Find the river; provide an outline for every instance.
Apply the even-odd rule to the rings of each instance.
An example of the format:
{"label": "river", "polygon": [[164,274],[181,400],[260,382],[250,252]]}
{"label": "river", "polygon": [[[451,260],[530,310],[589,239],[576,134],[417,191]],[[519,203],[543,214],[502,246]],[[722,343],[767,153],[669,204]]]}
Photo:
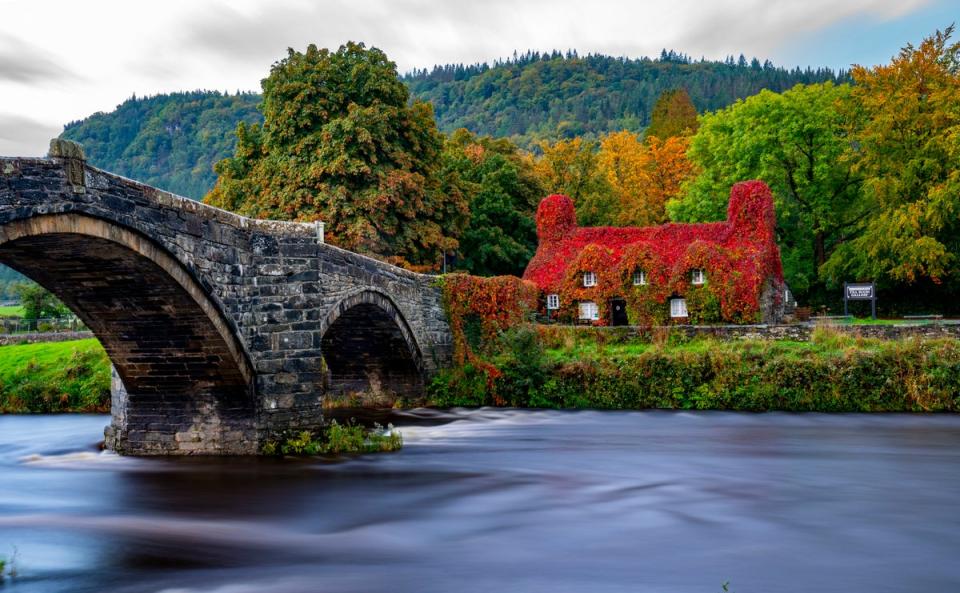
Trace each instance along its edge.
{"label": "river", "polygon": [[402,452],[342,460],[222,459],[133,459],[96,450],[107,416],[0,416],[0,557],[16,553],[17,577],[0,586],[0,592],[329,593],[419,592],[423,593],[538,592],[548,593],[671,592],[719,593],[726,581],[733,592],[939,592],[960,590],[960,416],[525,411],[484,409],[398,412],[391,419],[406,437]]}

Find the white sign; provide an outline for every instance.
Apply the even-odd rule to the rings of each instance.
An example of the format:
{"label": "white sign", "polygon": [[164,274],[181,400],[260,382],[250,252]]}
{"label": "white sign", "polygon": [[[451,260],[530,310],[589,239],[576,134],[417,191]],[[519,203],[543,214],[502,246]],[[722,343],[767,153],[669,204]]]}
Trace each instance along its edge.
{"label": "white sign", "polygon": [[870,300],[874,298],[874,288],[873,284],[850,284],[846,286],[847,292],[847,298],[851,300]]}

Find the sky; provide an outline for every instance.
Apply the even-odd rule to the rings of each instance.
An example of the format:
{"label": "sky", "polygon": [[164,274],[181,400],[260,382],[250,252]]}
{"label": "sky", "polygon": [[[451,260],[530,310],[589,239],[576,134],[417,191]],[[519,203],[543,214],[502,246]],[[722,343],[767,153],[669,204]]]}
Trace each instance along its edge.
{"label": "sky", "polygon": [[711,60],[742,54],[786,66],[847,68],[852,64],[874,65],[886,62],[907,42],[918,43],[922,38],[960,18],[960,0],[551,0],[165,0],[161,2],[130,0],[0,0],[0,156],[41,156],[66,123],[100,111],[111,111],[126,98],[182,90],[258,90],[272,63],[284,57],[288,46],[302,51],[308,43],[334,48],[351,39],[382,48],[402,72],[447,63],[476,63],[510,56],[516,51],[554,49],[632,57],[657,56],[664,47]]}

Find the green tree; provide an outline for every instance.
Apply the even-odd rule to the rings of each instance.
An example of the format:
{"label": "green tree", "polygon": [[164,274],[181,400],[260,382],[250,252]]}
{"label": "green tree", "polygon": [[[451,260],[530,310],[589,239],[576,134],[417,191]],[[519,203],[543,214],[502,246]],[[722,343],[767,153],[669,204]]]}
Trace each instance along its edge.
{"label": "green tree", "polygon": [[889,64],[868,69],[861,66],[853,68],[852,112],[864,124],[856,134],[852,152],[858,156],[857,173],[864,178],[864,189],[873,214],[861,221],[856,236],[839,247],[825,269],[837,281],[854,278],[872,279],[887,283],[946,282],[954,289],[960,284],[957,261],[960,250],[960,43],[949,43],[952,26],[925,39],[918,48],[908,44]]}
{"label": "green tree", "polygon": [[395,65],[381,50],[350,42],[333,52],[310,45],[304,54],[290,49],[286,58],[273,65],[270,75],[262,82],[264,125],[238,125],[236,155],[217,163],[218,183],[204,201],[251,216],[289,220],[325,220],[331,242],[352,250],[393,257],[400,263],[435,266],[442,251],[457,248],[457,237],[466,221],[467,206],[461,195],[445,195],[438,172],[443,138],[437,129],[430,104],[410,100],[407,88],[398,78]]}
{"label": "green tree", "polygon": [[69,309],[52,294],[41,286],[32,282],[24,282],[17,285],[16,292],[24,312],[23,317],[27,320],[47,319],[64,317],[70,313]]}
{"label": "green tree", "polygon": [[681,88],[666,91],[661,94],[654,106],[651,116],[651,122],[645,131],[646,138],[655,137],[665,140],[669,138],[688,135],[696,132],[698,126],[697,111],[686,90]]}
{"label": "green tree", "polygon": [[699,130],[692,140],[688,155],[701,172],[689,185],[683,197],[668,204],[668,212],[674,221],[707,221],[724,219],[731,185],[742,180],[761,179],[771,187],[776,200],[778,233],[786,279],[795,293],[805,298],[821,283],[820,268],[836,248],[855,228],[868,212],[863,202],[859,178],[849,151],[851,124],[844,111],[851,91],[849,85],[823,84],[799,85],[781,94],[765,91],[729,107],[703,116]]}
{"label": "green tree", "polygon": [[518,148],[508,140],[476,136],[463,128],[454,132],[446,143],[443,153],[443,176],[447,187],[455,187],[467,196],[470,212],[470,221],[460,240],[460,267],[475,275],[521,275],[536,248],[535,210],[545,192],[529,160],[522,157]]}

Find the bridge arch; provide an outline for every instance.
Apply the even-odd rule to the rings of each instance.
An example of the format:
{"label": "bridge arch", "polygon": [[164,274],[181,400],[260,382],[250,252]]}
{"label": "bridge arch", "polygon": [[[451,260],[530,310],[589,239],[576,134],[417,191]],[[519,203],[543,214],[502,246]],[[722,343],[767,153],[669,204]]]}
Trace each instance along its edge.
{"label": "bridge arch", "polygon": [[177,258],[138,232],[104,219],[76,213],[41,214],[0,225],[0,261],[37,281],[68,305],[94,333],[106,350],[126,390],[121,402],[115,393],[112,444],[120,451],[135,453],[182,453],[199,452],[247,453],[256,451],[253,369],[236,332],[211,295]]}
{"label": "bridge arch", "polygon": [[403,314],[391,297],[377,290],[363,289],[345,297],[330,309],[320,326],[321,348],[325,364],[324,386],[328,396],[334,400],[341,399],[360,394],[364,405],[388,405],[398,396],[408,397],[421,396],[424,390],[424,370],[422,350],[417,338]]}

